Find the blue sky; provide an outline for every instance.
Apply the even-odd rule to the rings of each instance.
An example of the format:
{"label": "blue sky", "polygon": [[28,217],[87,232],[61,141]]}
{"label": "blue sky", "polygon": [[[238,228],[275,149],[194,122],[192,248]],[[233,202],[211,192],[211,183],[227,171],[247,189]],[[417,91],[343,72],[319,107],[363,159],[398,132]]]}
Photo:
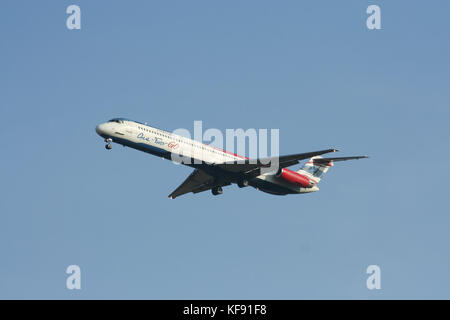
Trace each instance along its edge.
{"label": "blue sky", "polygon": [[[450,84],[449,1],[130,1],[76,1],[2,1],[0,13],[0,105],[3,121],[1,126],[0,233],[0,298],[245,299],[338,299],[450,298],[450,216],[448,211]],[[280,128],[280,154],[304,152],[331,147],[340,148],[342,155],[369,154],[371,159],[337,164],[322,180],[320,193],[276,197],[248,188],[226,187],[222,196],[214,197],[208,192],[168,200],[168,196],[192,170],[118,145],[108,152],[94,130],[96,124],[117,116],[129,117],[164,129],[193,128],[193,120],[202,120],[205,128]],[[66,268],[73,263],[82,267],[82,290],[66,290]],[[82,30],[66,29],[66,7],[72,3],[81,6]],[[381,6],[382,30],[366,29],[366,7],[372,3]],[[380,265],[382,290],[366,289],[366,267],[373,264]]]}

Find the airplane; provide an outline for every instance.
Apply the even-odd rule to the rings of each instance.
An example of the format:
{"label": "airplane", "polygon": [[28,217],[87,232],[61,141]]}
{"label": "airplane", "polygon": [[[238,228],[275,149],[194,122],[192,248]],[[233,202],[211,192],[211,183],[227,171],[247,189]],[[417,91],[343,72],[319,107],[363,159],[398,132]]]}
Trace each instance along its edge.
{"label": "airplane", "polygon": [[[367,158],[367,156],[336,157],[324,158],[320,155],[339,151],[335,149],[329,149],[317,151],[283,156],[251,160],[247,158],[191,139],[149,126],[145,123],[122,118],[115,118],[96,126],[96,131],[105,141],[107,150],[112,149],[112,142],[136,149],[166,159],[172,159],[174,154],[190,160],[182,163],[194,168],[193,172],[189,175],[183,183],[170,194],[169,198],[174,199],[189,192],[196,193],[211,190],[213,195],[219,195],[223,193],[222,187],[236,183],[240,188],[251,186],[258,190],[275,195],[300,194],[319,191],[318,184],[324,175],[335,162],[349,160]],[[277,172],[261,173],[262,169],[269,167],[271,162],[278,160],[278,168]],[[300,170],[294,171],[286,168],[306,159],[309,159]]]}

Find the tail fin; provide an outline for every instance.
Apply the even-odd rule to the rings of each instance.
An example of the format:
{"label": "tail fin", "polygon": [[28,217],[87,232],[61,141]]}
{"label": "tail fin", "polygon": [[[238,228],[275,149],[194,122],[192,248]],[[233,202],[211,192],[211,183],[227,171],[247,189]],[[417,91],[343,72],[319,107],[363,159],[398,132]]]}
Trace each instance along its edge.
{"label": "tail fin", "polygon": [[357,159],[368,158],[367,156],[360,156],[344,157],[328,158],[324,158],[320,156],[317,156],[310,158],[308,162],[297,172],[301,174],[305,175],[316,181],[316,185],[320,181],[324,173],[328,171],[331,166],[334,166],[334,162],[338,161],[353,160]]}
{"label": "tail fin", "polygon": [[308,162],[299,170],[297,172],[301,174],[305,175],[313,179],[316,183],[317,184],[321,179],[324,173],[328,171],[330,167],[334,165],[332,161],[325,162],[323,163],[315,162],[316,159],[324,159],[320,156],[317,156],[310,158]]}

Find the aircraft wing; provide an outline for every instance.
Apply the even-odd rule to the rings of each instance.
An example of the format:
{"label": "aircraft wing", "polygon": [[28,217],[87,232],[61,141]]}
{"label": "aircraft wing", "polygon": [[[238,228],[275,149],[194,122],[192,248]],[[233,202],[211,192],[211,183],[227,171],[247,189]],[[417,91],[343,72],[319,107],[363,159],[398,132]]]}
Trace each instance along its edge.
{"label": "aircraft wing", "polygon": [[229,185],[230,182],[225,181],[218,183],[214,177],[199,169],[195,169],[178,188],[169,195],[169,198],[173,199],[179,196],[190,192],[197,193],[205,191],[217,186],[222,186]]}
{"label": "aircraft wing", "polygon": [[[253,161],[248,159],[218,164],[214,164],[211,166],[203,167],[203,170],[199,169],[195,169],[179,187],[168,196],[172,199],[190,192],[197,193],[212,189],[213,187],[230,185],[238,177],[246,176],[247,177],[258,176],[262,167],[270,167],[271,161],[278,160],[279,168],[283,168],[297,164],[302,160],[327,153],[339,151],[335,149],[328,149],[319,151],[281,156],[277,159],[274,157],[258,159]],[[344,160],[343,158],[329,158],[328,161],[333,160],[337,161]]]}
{"label": "aircraft wing", "polygon": [[[259,169],[265,167],[270,167],[272,161],[276,160],[276,157],[272,157],[268,158],[264,158],[255,160],[248,159],[222,163],[214,165],[226,171],[234,173],[241,173],[250,174],[254,173],[258,176]],[[302,160],[327,153],[333,152],[337,152],[337,149],[328,149],[324,150],[305,153],[295,154],[282,156],[278,157],[279,168],[283,168],[297,164]]]}

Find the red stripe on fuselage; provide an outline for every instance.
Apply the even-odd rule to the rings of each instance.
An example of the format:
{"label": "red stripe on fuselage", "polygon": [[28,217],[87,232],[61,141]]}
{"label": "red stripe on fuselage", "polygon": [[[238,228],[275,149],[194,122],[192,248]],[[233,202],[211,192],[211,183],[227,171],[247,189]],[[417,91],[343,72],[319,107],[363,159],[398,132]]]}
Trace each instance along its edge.
{"label": "red stripe on fuselage", "polygon": [[239,158],[248,160],[250,158],[242,156],[241,156],[237,154],[230,152],[227,151],[210,145],[206,145],[213,148],[226,154],[232,155]]}

